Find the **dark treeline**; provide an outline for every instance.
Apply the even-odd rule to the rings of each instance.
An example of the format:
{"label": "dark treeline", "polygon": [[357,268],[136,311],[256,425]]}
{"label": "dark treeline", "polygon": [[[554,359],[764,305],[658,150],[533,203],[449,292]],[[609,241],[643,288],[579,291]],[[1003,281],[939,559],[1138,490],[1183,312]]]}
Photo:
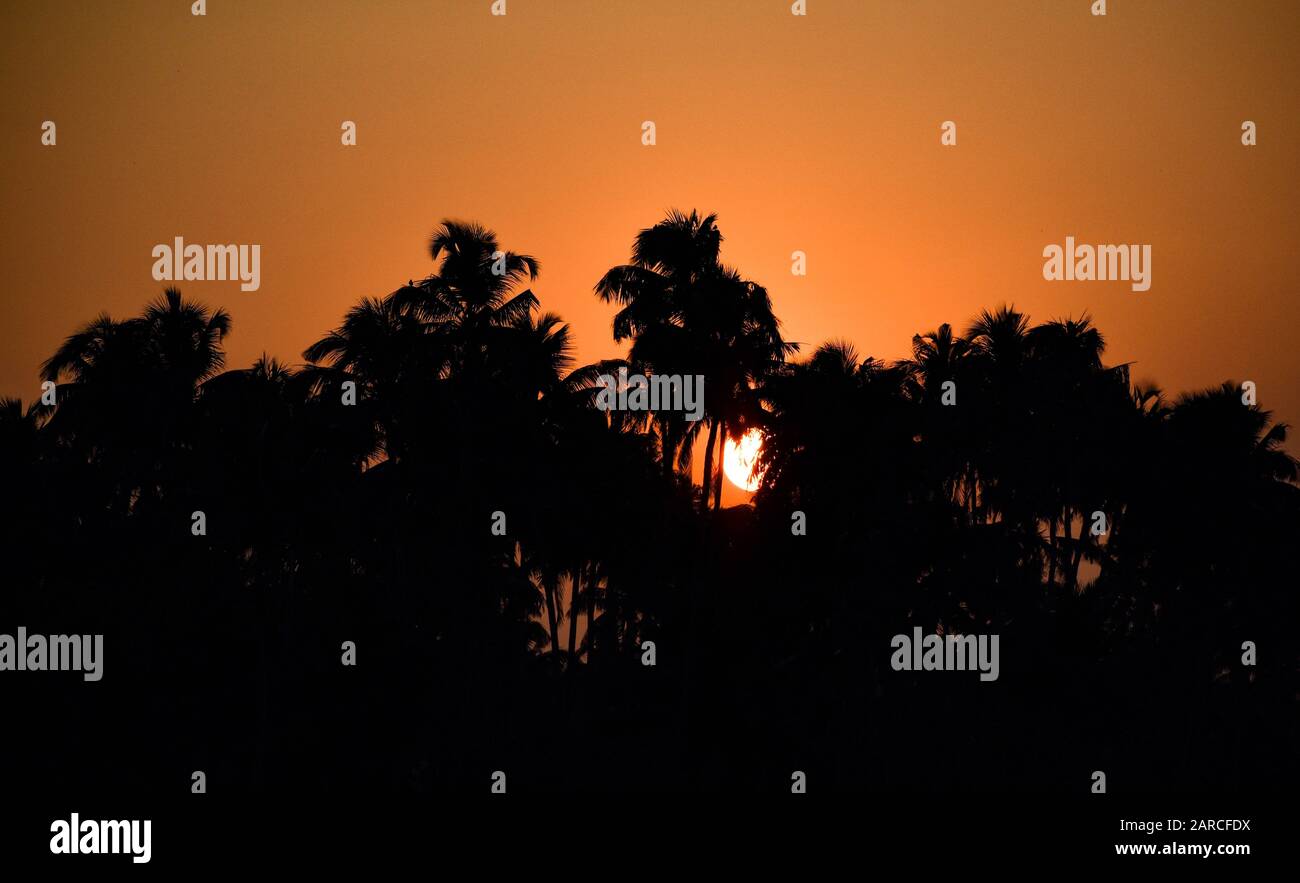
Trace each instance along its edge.
{"label": "dark treeline", "polygon": [[[1286,429],[1244,398],[1238,383],[1175,397],[1132,383],[1126,365],[1105,365],[1103,336],[1086,317],[1034,324],[1010,307],[982,313],[962,332],[946,324],[912,338],[912,359],[887,364],[834,341],[803,357],[783,338],[766,290],[721,263],[715,218],[676,214],[635,236],[630,263],[609,270],[594,292],[615,307],[614,341],[630,343],[626,360],[575,367],[568,328],[524,288],[540,269],[534,257],[502,251],[490,230],[446,221],[430,240],[435,273],[379,299],[363,299],[292,368],[273,359],[229,370],[222,353],[230,318],[169,290],[135,319],[98,318],[70,337],[42,368],[58,404],[0,402],[7,577],[0,601],[0,632],[104,633],[103,681],[56,673],[0,673],[10,725],[5,780],[74,795],[104,789],[188,792],[192,770],[205,770],[210,790],[487,790],[493,770],[506,771],[511,792],[536,788],[789,790],[791,771],[806,771],[810,788],[1047,790],[1088,794],[1094,769],[1107,772],[1109,791],[1281,790],[1295,781],[1297,462],[1283,450]],[[890,637],[916,628],[1001,635],[1001,677],[892,671]],[[705,418],[599,410],[597,378],[622,366],[645,373],[705,375]],[[751,506],[720,507],[722,444],[756,426],[764,435],[764,481]],[[356,666],[341,665],[341,642],[356,642]],[[1092,535],[1093,512],[1106,513],[1108,533]],[[1257,665],[1242,664],[1244,641],[1257,645]],[[644,641],[654,641],[657,665],[642,665]],[[796,510],[806,517],[807,535],[791,533]],[[193,534],[193,512],[205,513],[206,535]]]}

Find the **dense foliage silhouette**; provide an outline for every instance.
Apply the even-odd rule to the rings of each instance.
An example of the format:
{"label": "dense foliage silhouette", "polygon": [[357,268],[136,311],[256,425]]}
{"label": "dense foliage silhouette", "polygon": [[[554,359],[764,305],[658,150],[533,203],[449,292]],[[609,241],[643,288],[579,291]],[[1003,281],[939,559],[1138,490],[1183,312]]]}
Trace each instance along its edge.
{"label": "dense foliage silhouette", "polygon": [[[191,770],[205,770],[211,790],[487,790],[492,770],[507,771],[511,788],[788,790],[791,770],[806,770],[811,787],[1039,790],[1087,794],[1093,769],[1107,771],[1110,790],[1280,790],[1295,782],[1295,558],[1300,529],[1297,463],[1283,448],[1287,429],[1243,398],[1236,382],[1170,399],[1103,361],[1105,339],[1087,317],[1034,324],[1009,306],[980,314],[962,334],[946,323],[913,338],[911,360],[888,364],[831,341],[801,360],[782,334],[766,290],[721,263],[717,218],[675,213],[635,237],[629,263],[605,273],[594,294],[615,306],[614,341],[630,341],[627,359],[575,367],[569,329],[523,287],[540,272],[536,258],[504,251],[485,227],[446,220],[429,241],[435,272],[382,298],[364,298],[292,368],[265,356],[249,368],[226,369],[223,347],[231,319],[169,289],[136,319],[97,318],[66,340],[41,371],[58,384],[56,406],[0,400],[6,563],[0,631],[105,634],[104,681],[51,673],[3,674],[7,710],[24,722],[4,760],[6,780],[75,795],[99,790],[188,791]],[[913,629],[1001,634],[1001,677],[891,671],[890,637]],[[622,366],[645,373],[704,374],[705,417],[597,409],[598,377]],[[722,444],[756,426],[764,434],[763,483],[750,506],[720,507]],[[341,665],[341,642],[356,642],[357,666]],[[1108,535],[1089,533],[1094,511],[1107,513]],[[1242,641],[1258,645],[1258,665],[1242,665]],[[642,641],[655,642],[657,665],[642,665]],[[806,515],[807,536],[791,535],[793,511]],[[206,513],[207,535],[191,534],[193,511]],[[505,513],[506,536],[492,535],[493,512]],[[703,453],[702,484],[691,481],[694,454]]]}

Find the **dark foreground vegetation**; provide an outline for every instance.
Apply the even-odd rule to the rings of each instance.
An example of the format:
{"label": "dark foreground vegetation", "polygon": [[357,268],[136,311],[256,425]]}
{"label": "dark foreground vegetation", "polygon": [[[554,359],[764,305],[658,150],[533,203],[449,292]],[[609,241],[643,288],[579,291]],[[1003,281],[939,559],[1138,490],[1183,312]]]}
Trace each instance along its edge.
{"label": "dark foreground vegetation", "polygon": [[[0,769],[10,790],[39,783],[43,793],[188,792],[192,770],[206,771],[209,791],[487,790],[493,770],[506,771],[510,789],[789,789],[792,770],[806,771],[811,788],[1038,790],[1087,794],[1094,769],[1107,772],[1109,791],[1280,791],[1295,783],[1297,468],[1268,412],[1244,403],[1238,383],[1175,397],[1132,383],[1125,365],[1105,365],[1103,335],[1084,318],[1034,323],[1009,307],[981,314],[963,331],[945,324],[912,339],[913,359],[887,364],[832,342],[803,357],[784,339],[765,290],[722,264],[714,219],[676,214],[636,236],[631,261],[598,281],[628,360],[575,367],[567,327],[523,288],[539,269],[533,257],[504,252],[482,227],[446,222],[432,237],[433,276],[360,303],[293,368],[271,359],[228,370],[222,353],[229,317],[169,291],[131,320],[101,316],[70,337],[43,367],[57,386],[56,406],[0,401],[5,578],[0,597],[0,632],[104,633],[104,680],[89,684],[73,673],[1,673],[9,740]],[[678,414],[605,413],[595,406],[596,378],[625,364],[636,371],[706,376],[705,419],[689,424]],[[890,637],[913,629],[1001,635],[1001,677],[892,671]],[[764,433],[764,481],[751,506],[720,507],[722,442],[756,426]],[[356,666],[342,665],[342,641],[356,642]],[[1093,512],[1106,513],[1108,533],[1092,536]],[[1245,641],[1257,645],[1257,665],[1242,664]],[[792,534],[793,512],[805,515],[807,535]],[[642,665],[645,642],[654,641],[656,666]],[[206,535],[193,534],[193,512],[205,513]]]}

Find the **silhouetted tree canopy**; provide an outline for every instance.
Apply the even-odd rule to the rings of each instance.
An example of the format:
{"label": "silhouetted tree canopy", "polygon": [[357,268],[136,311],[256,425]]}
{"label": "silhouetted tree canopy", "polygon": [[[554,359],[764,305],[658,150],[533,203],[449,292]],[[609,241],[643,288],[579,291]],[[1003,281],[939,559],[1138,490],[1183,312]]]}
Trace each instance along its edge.
{"label": "silhouetted tree canopy", "polygon": [[[225,366],[230,317],[169,289],[135,318],[97,317],[69,337],[40,371],[58,384],[55,406],[0,400],[0,465],[5,493],[3,624],[52,633],[105,633],[105,681],[15,681],[18,704],[62,724],[6,754],[12,776],[78,786],[172,788],[197,768],[234,788],[367,786],[418,791],[481,787],[488,770],[512,768],[512,784],[607,789],[788,788],[790,769],[814,770],[841,787],[1083,790],[1094,768],[1125,788],[1280,789],[1295,771],[1295,557],[1300,541],[1300,490],[1283,423],[1243,400],[1239,383],[1173,396],[1132,383],[1127,366],[1105,363],[1105,338],[1086,315],[1036,323],[1010,306],[982,312],[960,333],[947,323],[914,336],[909,360],[886,362],[831,340],[802,358],[783,336],[766,289],[723,264],[717,217],[675,212],[633,238],[629,259],[596,282],[627,358],[577,367],[569,328],[524,287],[539,275],[538,259],[504,249],[484,226],[445,220],[429,240],[434,272],[381,298],[363,298],[293,366],[264,356],[249,368]],[[996,684],[891,671],[889,637],[912,630],[1001,633],[1003,676]],[[704,419],[691,423],[679,412],[604,412],[595,405],[600,376],[618,370],[706,376]],[[756,427],[763,435],[763,482],[751,505],[720,507],[723,444]],[[71,744],[90,727],[122,765],[71,765],[51,739]],[[339,645],[356,641],[358,666],[340,666]],[[1258,665],[1241,664],[1243,641],[1258,645]],[[641,665],[643,641],[655,641],[657,666]],[[791,535],[794,511],[806,514],[807,536]],[[206,513],[207,534],[192,535],[192,512]],[[693,453],[703,453],[702,484],[692,482]],[[1088,530],[1104,512],[1106,535]]]}

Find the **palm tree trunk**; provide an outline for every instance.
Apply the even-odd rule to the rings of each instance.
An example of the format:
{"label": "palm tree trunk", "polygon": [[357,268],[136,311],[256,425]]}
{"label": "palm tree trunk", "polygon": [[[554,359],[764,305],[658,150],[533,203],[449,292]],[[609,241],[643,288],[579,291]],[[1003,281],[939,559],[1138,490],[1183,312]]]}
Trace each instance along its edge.
{"label": "palm tree trunk", "polygon": [[712,420],[711,424],[704,459],[702,481],[702,510],[707,511],[709,507],[710,492],[713,475],[713,464],[714,454],[713,447],[717,437],[719,425],[717,420]]}
{"label": "palm tree trunk", "polygon": [[[1072,544],[1072,523],[1073,517],[1072,510],[1067,506],[1063,512],[1062,523],[1063,536],[1065,541],[1063,547],[1067,557]],[[1061,571],[1063,582],[1068,585],[1068,570],[1067,572],[1068,556],[1066,560],[1061,562]]]}
{"label": "palm tree trunk", "polygon": [[714,510],[720,510],[720,502],[722,489],[723,473],[723,463],[727,433],[726,421],[724,419],[719,421],[721,424],[718,442],[719,443],[717,461],[717,474],[715,478],[714,491]]}
{"label": "palm tree trunk", "polygon": [[588,577],[587,629],[586,634],[588,665],[592,662],[594,651],[594,632],[593,627],[595,604],[595,590],[598,580],[596,573],[596,565],[594,561],[590,566]]}
{"label": "palm tree trunk", "polygon": [[1077,587],[1077,569],[1074,565],[1087,528],[1084,519],[1080,515],[1080,531],[1077,540],[1073,537],[1072,529],[1074,514],[1072,509],[1067,508],[1065,515],[1066,519],[1064,526],[1066,534],[1066,539],[1071,541],[1066,544],[1066,552],[1065,559],[1062,564],[1062,573],[1068,587],[1072,590]]}
{"label": "palm tree trunk", "polygon": [[1081,523],[1079,542],[1075,550],[1070,564],[1071,568],[1071,588],[1077,588],[1078,582],[1078,575],[1083,555],[1084,545],[1089,535],[1085,526]]}
{"label": "palm tree trunk", "polygon": [[674,436],[671,428],[671,424],[666,418],[659,426],[662,465],[665,477],[671,479],[674,473],[674,459],[675,449]]}
{"label": "palm tree trunk", "polygon": [[554,579],[544,578],[546,604],[551,638],[551,655],[554,660],[559,650],[559,639],[556,608],[555,587]]}
{"label": "palm tree trunk", "polygon": [[572,668],[575,662],[576,640],[577,623],[580,615],[580,609],[578,605],[578,600],[581,583],[581,567],[571,570],[571,594],[569,606],[568,666]]}
{"label": "palm tree trunk", "polygon": [[1055,577],[1057,566],[1057,551],[1056,547],[1057,531],[1057,519],[1054,513],[1049,520],[1049,574],[1048,585],[1051,586],[1055,584]]}

